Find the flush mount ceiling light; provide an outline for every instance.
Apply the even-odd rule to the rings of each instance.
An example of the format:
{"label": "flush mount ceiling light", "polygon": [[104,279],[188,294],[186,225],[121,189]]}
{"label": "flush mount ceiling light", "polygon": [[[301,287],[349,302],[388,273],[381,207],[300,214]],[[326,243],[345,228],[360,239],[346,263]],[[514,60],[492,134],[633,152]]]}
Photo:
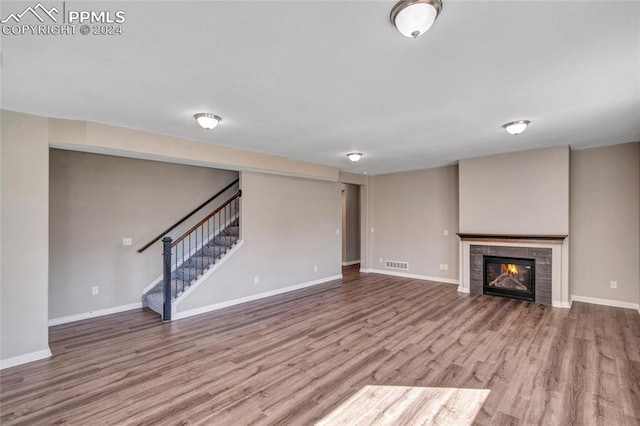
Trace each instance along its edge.
{"label": "flush mount ceiling light", "polygon": [[396,27],[404,36],[416,38],[426,32],[433,24],[442,9],[442,4],[441,0],[401,0],[392,8],[390,17],[392,22]]}
{"label": "flush mount ceiling light", "polygon": [[359,161],[362,158],[363,154],[359,152],[350,152],[352,153],[348,153],[347,156],[348,157],[350,161],[355,162]]}
{"label": "flush mount ceiling light", "polygon": [[502,126],[508,133],[512,135],[516,135],[520,134],[525,131],[530,122],[529,120],[519,120],[508,123],[507,123]]}
{"label": "flush mount ceiling light", "polygon": [[219,116],[213,114],[207,113],[199,113],[194,115],[194,117],[200,126],[206,130],[210,130],[214,128],[218,125],[221,120]]}

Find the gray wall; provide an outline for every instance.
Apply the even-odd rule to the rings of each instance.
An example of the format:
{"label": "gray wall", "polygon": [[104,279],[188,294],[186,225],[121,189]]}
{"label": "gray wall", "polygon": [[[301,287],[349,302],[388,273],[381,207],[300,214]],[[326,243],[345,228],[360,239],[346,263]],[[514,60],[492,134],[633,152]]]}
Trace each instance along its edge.
{"label": "gray wall", "polygon": [[342,259],[343,263],[355,262],[360,260],[360,186],[351,184],[341,184],[345,195],[343,210],[343,255]]}
{"label": "gray wall", "polygon": [[[571,293],[575,295],[634,303],[640,303],[640,237],[640,142],[574,151],[571,154],[571,263]],[[613,280],[618,282],[618,289],[611,289],[609,283]]]}
{"label": "gray wall", "polygon": [[1,114],[0,175],[1,200],[0,239],[0,359],[4,360],[48,350],[47,306],[48,254],[48,170],[47,119],[3,110]]}
{"label": "gray wall", "polygon": [[[341,236],[335,233],[341,228],[341,187],[339,183],[248,172],[241,172],[242,195],[241,228],[244,245],[178,306],[178,313],[210,305],[326,278],[341,275]],[[255,276],[259,277],[259,284],[254,283]],[[313,270],[317,264],[318,272]]]}
{"label": "gray wall", "polygon": [[463,160],[459,161],[460,197],[460,232],[469,233],[500,234],[542,234],[565,235],[569,233],[569,146],[556,147],[502,154]]}
{"label": "gray wall", "polygon": [[[379,259],[387,260],[408,261],[410,269],[406,273],[443,278],[458,279],[459,241],[456,234],[458,223],[458,166],[449,166],[416,171],[373,176],[369,176],[369,190],[370,226],[375,230],[370,235],[371,264],[369,269],[385,269],[384,263],[380,263]],[[448,264],[448,270],[441,270],[439,264]],[[444,235],[444,230],[448,231],[448,236]]]}
{"label": "gray wall", "polygon": [[[161,241],[140,254],[135,251],[238,177],[238,172],[168,163],[53,149],[50,153],[50,229],[49,318],[52,319],[140,302],[142,289],[162,273]],[[170,234],[174,239],[233,194],[233,187]],[[131,237],[133,242],[132,246],[122,246],[123,237]],[[92,286],[99,286],[99,295],[92,295]]]}

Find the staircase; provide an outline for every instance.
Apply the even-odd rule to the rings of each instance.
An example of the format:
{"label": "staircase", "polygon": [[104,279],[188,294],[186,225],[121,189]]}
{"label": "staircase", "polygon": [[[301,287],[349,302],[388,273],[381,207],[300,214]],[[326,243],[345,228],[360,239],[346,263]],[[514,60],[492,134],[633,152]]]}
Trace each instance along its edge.
{"label": "staircase", "polygon": [[174,309],[176,300],[181,297],[186,297],[186,292],[203,281],[203,276],[214,269],[216,265],[232,254],[229,252],[238,244],[240,237],[240,203],[241,191],[239,190],[225,202],[175,240],[165,235],[217,197],[238,183],[237,179],[225,188],[139,250],[140,253],[162,238],[163,246],[163,277],[142,295],[142,307],[148,307],[162,316],[163,321],[170,321]]}
{"label": "staircase", "polygon": [[[172,287],[177,289],[175,296],[172,296],[172,301],[179,297],[188,289],[204,274],[218,262],[235,246],[239,239],[239,221],[236,219],[224,228],[214,237],[207,241],[189,257],[188,257],[172,271],[171,276]],[[163,313],[163,281],[160,281],[150,290],[143,295],[143,305],[162,315]]]}

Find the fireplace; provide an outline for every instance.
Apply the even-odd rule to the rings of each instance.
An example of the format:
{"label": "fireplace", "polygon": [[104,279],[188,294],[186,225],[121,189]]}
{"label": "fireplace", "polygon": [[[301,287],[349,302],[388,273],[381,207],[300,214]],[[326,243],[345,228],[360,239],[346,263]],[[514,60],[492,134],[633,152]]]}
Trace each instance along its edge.
{"label": "fireplace", "polygon": [[568,282],[568,250],[565,250],[565,236],[546,236],[534,235],[526,236],[475,234],[458,234],[461,239],[460,262],[460,280],[459,291],[474,294],[484,294],[484,277],[485,271],[483,257],[488,256],[534,260],[535,272],[531,269],[534,282],[532,287],[533,297],[528,298],[539,304],[570,308]]}
{"label": "fireplace", "polygon": [[490,295],[514,298],[524,300],[535,301],[535,259],[511,257],[487,256],[483,256],[483,293]]}

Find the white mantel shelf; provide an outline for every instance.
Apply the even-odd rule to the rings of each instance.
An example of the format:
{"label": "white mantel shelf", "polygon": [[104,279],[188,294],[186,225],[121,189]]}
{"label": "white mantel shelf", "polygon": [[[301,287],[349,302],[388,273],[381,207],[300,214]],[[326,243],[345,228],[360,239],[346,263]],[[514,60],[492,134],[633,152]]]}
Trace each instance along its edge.
{"label": "white mantel shelf", "polygon": [[504,242],[527,243],[558,244],[562,244],[569,235],[540,235],[510,234],[491,234],[469,233],[456,233],[462,241],[491,242]]}

